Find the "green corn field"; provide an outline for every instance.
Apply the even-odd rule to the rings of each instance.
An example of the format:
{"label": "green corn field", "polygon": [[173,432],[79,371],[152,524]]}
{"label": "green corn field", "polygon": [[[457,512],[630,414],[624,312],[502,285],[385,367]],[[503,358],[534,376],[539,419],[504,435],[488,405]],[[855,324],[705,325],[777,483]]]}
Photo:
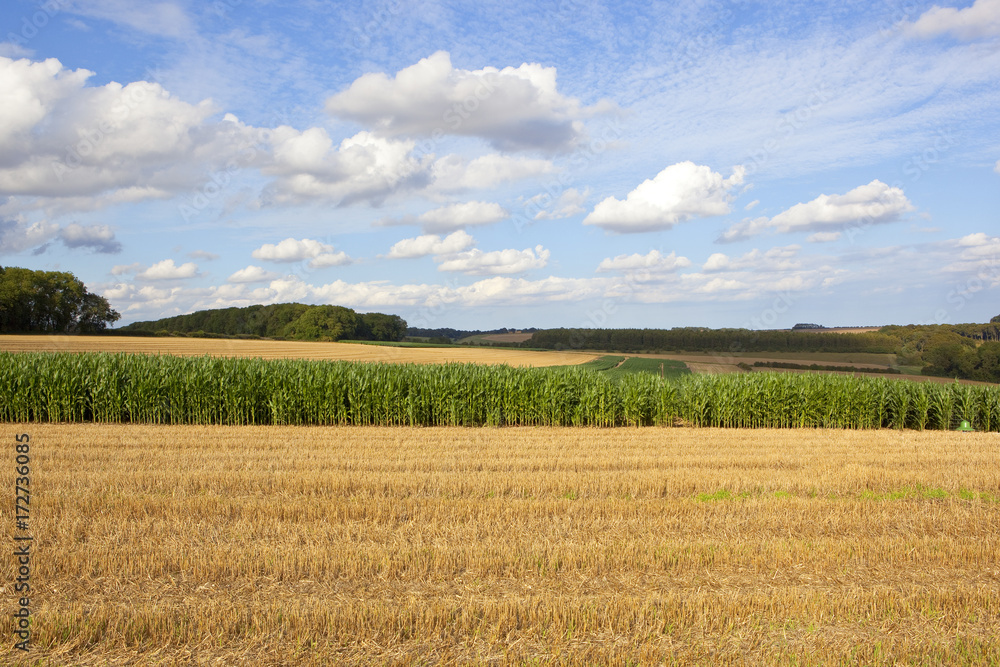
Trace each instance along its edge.
{"label": "green corn field", "polygon": [[615,378],[584,368],[522,368],[468,364],[427,365],[89,353],[0,353],[0,422],[71,422],[254,425],[370,425],[457,426],[567,425],[600,427],[670,425],[743,428],[952,429],[963,419],[980,431],[1000,431],[1000,387],[922,383],[873,377],[776,373],[720,375],[687,375],[670,381],[645,372]]}

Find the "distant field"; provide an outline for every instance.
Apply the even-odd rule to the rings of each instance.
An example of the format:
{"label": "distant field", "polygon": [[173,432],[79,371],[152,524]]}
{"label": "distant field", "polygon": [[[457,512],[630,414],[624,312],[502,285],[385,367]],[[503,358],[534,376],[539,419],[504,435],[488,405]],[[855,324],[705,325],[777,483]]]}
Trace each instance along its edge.
{"label": "distant field", "polygon": [[691,372],[683,361],[661,359],[655,359],[630,356],[621,364],[608,371],[612,377],[635,373],[646,373],[670,379],[685,375]]}
{"label": "distant field", "polygon": [[881,327],[833,327],[835,328],[815,329],[804,329],[800,330],[812,333],[870,333],[879,331]]}
{"label": "distant field", "polygon": [[521,343],[526,341],[533,337],[531,333],[510,333],[506,334],[485,334],[470,336],[460,339],[456,342],[464,344],[482,342],[513,343]]}
{"label": "distant field", "polygon": [[431,348],[450,347],[454,343],[430,343],[425,337],[423,340],[409,341],[373,341],[351,340],[345,340],[337,341],[341,344],[353,344],[398,347],[423,348]]}
{"label": "distant field", "polygon": [[672,360],[618,355],[606,355],[581,365],[581,367],[607,374],[610,378],[617,378],[638,373],[645,373],[670,379],[690,374],[690,370],[684,362]]}
{"label": "distant field", "polygon": [[513,343],[519,343],[527,341],[532,337],[532,333],[509,333],[505,334],[490,334],[481,336],[482,339],[489,341]]}
{"label": "distant field", "polygon": [[[32,562],[32,653],[22,659],[8,636],[0,662],[11,665],[257,665],[574,664],[990,665],[1000,663],[1000,446],[995,435],[905,431],[509,428],[237,427],[7,424],[5,432],[31,434],[31,527],[40,556]],[[16,560],[0,558],[0,578],[12,583]],[[14,464],[3,466],[0,481],[14,495]]]}
{"label": "distant field", "polygon": [[194,356],[258,357],[267,359],[288,358],[369,361],[430,364],[453,362],[492,364],[504,363],[514,366],[545,366],[582,364],[600,355],[576,352],[534,351],[498,348],[418,347],[404,347],[341,343],[271,341],[159,337],[0,335],[0,351],[124,352]]}

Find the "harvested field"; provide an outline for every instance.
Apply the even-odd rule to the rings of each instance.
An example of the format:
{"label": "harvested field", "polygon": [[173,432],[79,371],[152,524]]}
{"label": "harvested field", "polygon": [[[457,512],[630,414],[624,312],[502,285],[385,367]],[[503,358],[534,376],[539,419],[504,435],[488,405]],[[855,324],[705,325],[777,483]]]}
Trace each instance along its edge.
{"label": "harvested field", "polygon": [[836,327],[820,329],[804,329],[803,331],[818,333],[836,333],[840,334],[857,333],[871,333],[878,332],[882,327],[874,326],[876,327]]}
{"label": "harvested field", "polygon": [[0,340],[0,351],[17,352],[49,351],[72,352],[120,352],[190,356],[258,357],[268,359],[288,358],[326,360],[342,360],[432,364],[454,362],[493,364],[505,363],[514,366],[540,366],[575,365],[597,358],[597,354],[572,352],[544,352],[513,349],[469,348],[413,348],[341,343],[240,340],[168,337],[1,335]]}
{"label": "harvested field", "polygon": [[[6,424],[7,440],[22,432],[31,435],[32,530],[38,557],[32,573],[33,649],[26,659],[5,645],[4,664],[145,665],[172,664],[658,664],[996,664],[1000,657],[1000,440],[993,434],[682,429],[602,430],[566,428],[455,429],[451,428],[129,426]],[[5,592],[10,601],[14,559],[0,559]],[[14,488],[14,464],[3,466],[6,489]]]}
{"label": "harvested field", "polygon": [[507,343],[521,343],[530,340],[533,334],[529,333],[508,333],[506,334],[488,334],[480,336],[481,340]]}

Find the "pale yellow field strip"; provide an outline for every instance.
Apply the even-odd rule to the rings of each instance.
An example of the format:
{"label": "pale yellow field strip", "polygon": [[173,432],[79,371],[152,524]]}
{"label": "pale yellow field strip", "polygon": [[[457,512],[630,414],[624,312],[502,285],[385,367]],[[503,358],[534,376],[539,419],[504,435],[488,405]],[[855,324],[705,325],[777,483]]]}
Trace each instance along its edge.
{"label": "pale yellow field strip", "polygon": [[338,343],[270,341],[160,337],[1,335],[0,340],[0,351],[122,352],[192,356],[258,357],[267,359],[286,358],[429,364],[455,362],[525,366],[577,365],[596,358],[597,354],[574,352],[542,352],[500,348],[415,348]]}
{"label": "pale yellow field strip", "polygon": [[[881,431],[688,429],[253,427],[3,424],[0,431],[13,453],[14,433],[31,435],[31,491],[33,652],[22,660],[9,639],[0,650],[1,664],[143,665],[684,664],[997,664],[1000,652],[1000,440],[995,434]],[[0,558],[0,585],[11,604],[16,560]],[[15,465],[0,466],[0,483],[14,494]]]}
{"label": "pale yellow field strip", "polygon": [[533,334],[529,333],[508,333],[506,334],[494,334],[484,335],[481,337],[485,340],[510,343],[518,343],[525,342],[531,339]]}

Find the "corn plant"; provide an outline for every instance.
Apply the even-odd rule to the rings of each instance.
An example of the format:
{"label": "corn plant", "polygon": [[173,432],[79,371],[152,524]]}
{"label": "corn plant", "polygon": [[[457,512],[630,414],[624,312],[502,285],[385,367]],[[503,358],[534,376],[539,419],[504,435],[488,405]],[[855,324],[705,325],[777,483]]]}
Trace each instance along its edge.
{"label": "corn plant", "polygon": [[1000,388],[993,386],[938,385],[880,378],[806,374],[766,373],[726,375],[687,375],[673,381],[650,374],[631,374],[615,379],[586,368],[553,369],[459,364],[429,365],[234,358],[154,356],[122,354],[0,353],[0,422],[46,421],[172,424],[386,425],[463,426],[584,426],[605,427],[686,424],[730,428],[763,428],[950,429],[962,418],[979,430],[1000,431]]}

